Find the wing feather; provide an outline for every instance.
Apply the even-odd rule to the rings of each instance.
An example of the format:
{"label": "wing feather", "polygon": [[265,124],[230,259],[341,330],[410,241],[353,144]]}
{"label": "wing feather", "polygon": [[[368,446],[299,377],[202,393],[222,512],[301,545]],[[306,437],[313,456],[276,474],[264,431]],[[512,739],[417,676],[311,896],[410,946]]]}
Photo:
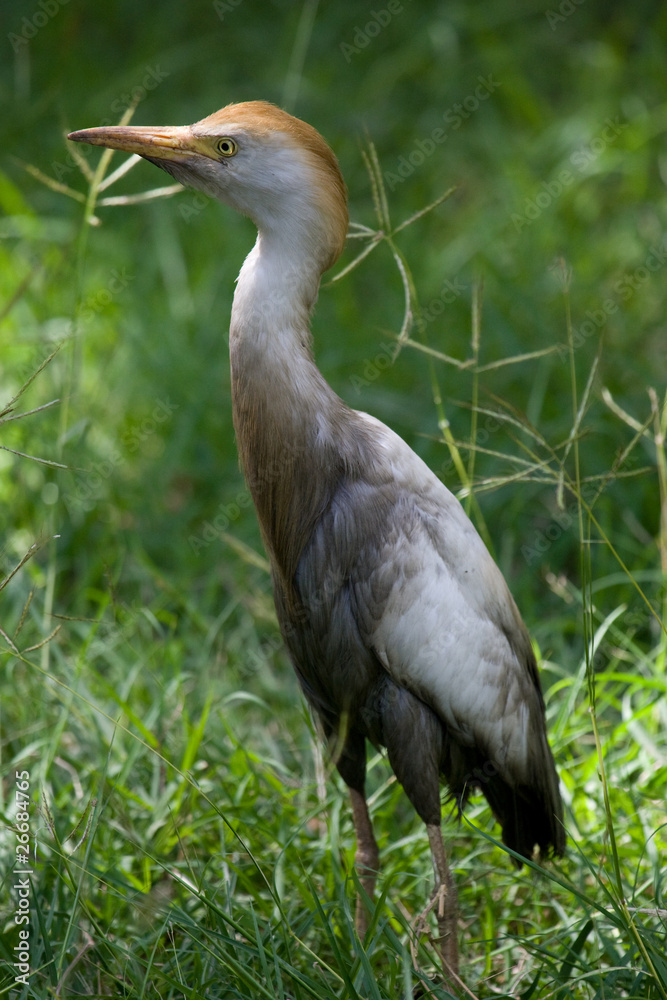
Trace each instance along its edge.
{"label": "wing feather", "polygon": [[[425,822],[437,821],[439,806],[437,783],[422,777],[427,761],[435,754],[454,794],[464,802],[471,784],[481,780],[484,792],[502,823],[506,843],[529,856],[535,843],[562,854],[564,839],[558,781],[546,735],[543,700],[530,638],[503,577],[458,501],[400,438],[371,416],[356,414],[373,445],[362,464],[341,478],[299,561],[295,584],[302,608],[292,620],[277,586],[276,597],[283,632],[304,691],[328,734],[345,731],[387,746],[394,767]],[[361,781],[363,762],[358,759],[352,780],[344,759],[346,780]]]}
{"label": "wing feather", "polygon": [[[368,530],[361,542],[352,576],[360,634],[393,679],[433,708],[462,746],[479,748],[500,773],[520,784],[531,780],[531,747],[545,748],[543,703],[530,639],[503,576],[456,498],[398,436],[369,416],[364,418],[375,423],[375,436],[390,464],[391,478],[383,490],[391,494],[391,508],[381,531]],[[357,500],[356,519],[363,524],[363,487]]]}

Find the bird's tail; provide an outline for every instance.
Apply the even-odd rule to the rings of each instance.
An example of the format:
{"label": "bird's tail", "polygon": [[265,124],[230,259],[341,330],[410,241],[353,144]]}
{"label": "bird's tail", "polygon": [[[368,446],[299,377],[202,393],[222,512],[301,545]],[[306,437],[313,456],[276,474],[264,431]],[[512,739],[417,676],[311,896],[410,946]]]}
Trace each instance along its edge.
{"label": "bird's tail", "polygon": [[[459,747],[450,757],[445,774],[452,792],[462,809],[472,792],[477,788],[482,791],[502,828],[502,840],[507,847],[526,858],[533,858],[537,853],[541,858],[564,855],[565,849],[565,829],[563,819],[563,809],[557,774],[550,749],[545,738],[541,753],[535,762],[529,782],[524,784],[516,782],[478,754]],[[517,866],[522,863],[515,858]]]}
{"label": "bird's tail", "polygon": [[[565,831],[563,823],[562,803],[556,785],[556,795],[550,786],[539,788],[534,785],[530,787],[521,786],[513,787],[497,776],[483,790],[491,808],[501,824],[503,841],[507,847],[526,858],[533,858],[537,853],[540,858],[563,855],[565,851]],[[518,859],[514,859],[517,865],[522,864]]]}

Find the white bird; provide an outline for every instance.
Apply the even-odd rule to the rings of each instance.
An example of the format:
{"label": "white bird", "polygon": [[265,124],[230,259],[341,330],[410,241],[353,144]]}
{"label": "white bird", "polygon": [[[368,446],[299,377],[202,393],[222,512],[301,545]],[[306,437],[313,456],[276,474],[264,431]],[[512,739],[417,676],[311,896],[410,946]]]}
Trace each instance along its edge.
{"label": "white bird", "polygon": [[[441,834],[440,776],[462,808],[473,786],[480,787],[501,824],[504,844],[525,857],[564,853],[565,839],[558,779],[546,735],[544,704],[530,638],[503,577],[456,498],[399,436],[372,416],[351,409],[333,391],[314,364],[309,320],[323,274],[341,254],[348,227],[346,188],[334,153],[315,129],[267,102],[257,101],[230,105],[189,127],[108,126],[73,132],[68,138],[142,155],[184,184],[205,192],[253,220],[259,235],[240,272],[232,306],[230,337],[233,418],[240,457],[271,563],[276,607],[282,634],[307,701],[314,710],[350,795],[357,842],[356,863],[365,892],[372,896],[380,860],[365,796],[366,742],[385,747],[394,772],[427,828],[439,897],[437,919],[446,974],[455,978],[458,970],[456,891]],[[362,935],[367,927],[366,908],[357,900],[357,928]]]}

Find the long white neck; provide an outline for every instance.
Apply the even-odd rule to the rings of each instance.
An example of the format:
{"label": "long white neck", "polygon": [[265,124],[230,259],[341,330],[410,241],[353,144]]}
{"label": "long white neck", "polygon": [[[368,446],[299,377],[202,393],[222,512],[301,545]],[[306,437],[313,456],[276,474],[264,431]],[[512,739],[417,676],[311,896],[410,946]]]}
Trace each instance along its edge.
{"label": "long white neck", "polygon": [[320,281],[320,273],[301,254],[289,253],[283,242],[265,235],[259,235],[256,244],[246,259],[239,275],[232,310],[230,335],[234,344],[273,355],[284,352],[297,354],[299,341],[305,336],[308,344],[310,340],[309,324],[311,311],[316,300]]}
{"label": "long white neck", "polygon": [[321,279],[319,269],[282,242],[261,234],[241,270],[234,298],[230,332],[230,349],[233,415],[241,463],[253,497],[266,546],[277,574],[289,590],[299,556],[317,518],[321,515],[346,469],[346,430],[354,421],[354,414],[335,394],[317,369],[312,356],[309,319]]}

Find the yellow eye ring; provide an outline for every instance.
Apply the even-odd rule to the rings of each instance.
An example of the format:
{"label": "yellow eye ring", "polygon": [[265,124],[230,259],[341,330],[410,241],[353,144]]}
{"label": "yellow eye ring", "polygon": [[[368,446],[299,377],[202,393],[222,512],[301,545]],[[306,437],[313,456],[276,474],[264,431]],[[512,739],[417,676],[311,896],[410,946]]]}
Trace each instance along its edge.
{"label": "yellow eye ring", "polygon": [[223,137],[216,141],[216,150],[224,157],[230,157],[235,155],[238,150],[238,146],[235,140],[230,137]]}

